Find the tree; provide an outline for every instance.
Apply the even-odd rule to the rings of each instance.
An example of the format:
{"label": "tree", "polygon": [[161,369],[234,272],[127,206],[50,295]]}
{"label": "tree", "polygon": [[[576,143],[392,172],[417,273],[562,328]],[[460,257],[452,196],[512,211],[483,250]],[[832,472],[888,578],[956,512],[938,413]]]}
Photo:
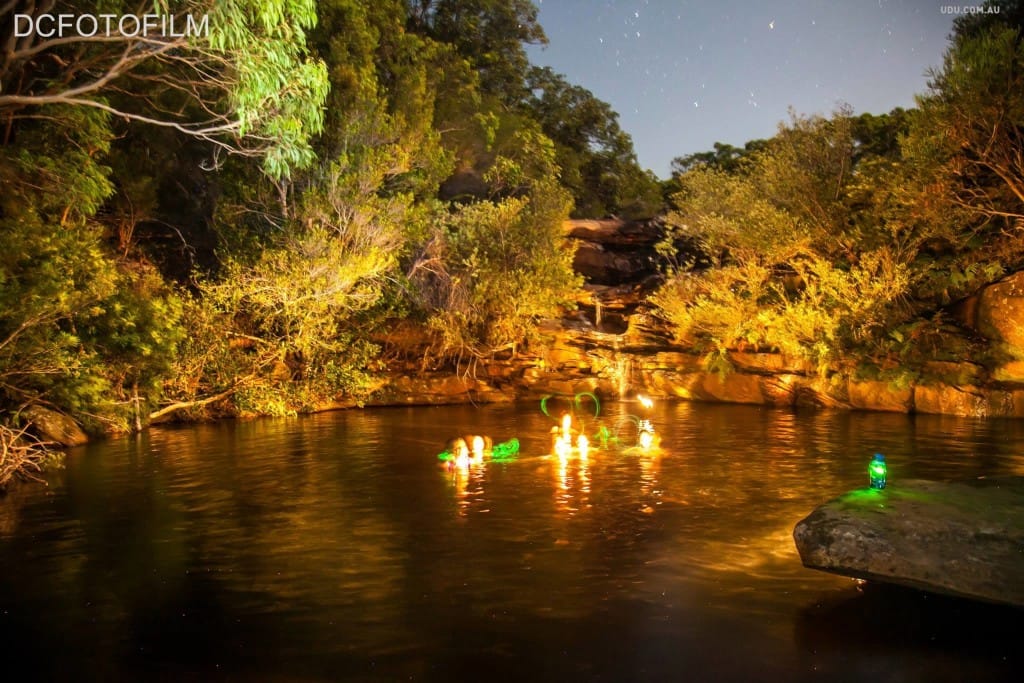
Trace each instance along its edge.
{"label": "tree", "polygon": [[[13,0],[0,4],[4,41],[0,61],[0,180],[4,188],[0,206],[0,390],[0,422],[16,422],[22,406],[44,402],[93,424],[123,429],[147,407],[158,402],[161,382],[169,373],[183,335],[181,297],[159,277],[145,259],[128,260],[133,224],[140,217],[153,218],[153,189],[143,178],[159,169],[111,154],[112,140],[125,137],[125,125],[149,124],[184,139],[260,161],[267,177],[282,179],[313,158],[308,139],[319,128],[325,85],[322,65],[305,58],[303,30],[315,20],[314,3],[297,0],[266,3],[181,2],[156,5],[158,13],[180,20],[209,14],[207,35],[55,35],[14,25],[16,15],[31,15],[34,24],[45,14],[130,16],[138,7],[127,3],[39,2]],[[111,232],[119,234],[116,252],[108,248]],[[118,189],[118,202],[107,203]]]}
{"label": "tree", "polygon": [[205,334],[185,349],[181,364],[189,370],[170,387],[172,401],[181,409],[194,406],[198,396],[232,397],[236,408],[245,412],[278,413],[306,410],[343,396],[362,398],[371,384],[366,368],[377,350],[369,341],[367,315],[388,293],[388,279],[393,277],[411,211],[411,195],[382,195],[396,149],[387,147],[369,151],[356,163],[338,160],[325,169],[321,182],[309,186],[298,198],[293,218],[261,248],[254,259],[227,259],[220,277],[201,283],[202,299],[191,312]]}
{"label": "tree", "polygon": [[547,44],[547,39],[537,19],[538,10],[530,0],[408,0],[410,29],[423,33],[440,42],[451,44],[480,74],[480,82],[483,93],[497,96],[509,104],[517,104],[528,96],[524,80],[529,64],[523,44]]}
{"label": "tree", "polygon": [[126,428],[133,406],[127,401],[139,390],[145,399],[153,394],[162,375],[168,370],[181,331],[177,327],[180,310],[177,298],[144,264],[131,269],[121,267],[104,246],[101,227],[92,217],[112,189],[97,158],[106,153],[110,141],[105,112],[82,108],[61,113],[64,121],[78,121],[78,126],[68,128],[48,122],[21,134],[21,149],[0,148],[0,180],[8,191],[0,197],[0,410],[7,411],[9,421],[26,405],[41,402],[88,417],[93,424],[109,418],[116,427]]}
{"label": "tree", "polygon": [[556,164],[561,168],[561,183],[572,192],[575,202],[574,216],[598,217],[613,213],[649,217],[660,208],[658,185],[652,174],[641,169],[637,161],[630,136],[619,128],[618,116],[608,104],[598,99],[588,89],[568,83],[563,76],[546,67],[531,69],[526,80],[532,94],[525,107],[540,122],[543,132],[556,143]]}
{"label": "tree", "polygon": [[[7,86],[0,96],[0,118],[5,124],[4,145],[10,142],[14,126],[20,120],[53,117],[53,105],[95,108],[121,119],[168,127],[232,153],[260,156],[268,173],[277,179],[313,160],[308,138],[322,128],[321,104],[327,92],[323,65],[305,58],[304,34],[316,22],[315,5],[311,0],[275,0],[271,2],[192,0],[156,4],[161,18],[178,25],[177,31],[156,31],[146,36],[130,21],[125,32],[97,30],[87,21],[81,33],[52,35],[50,30],[24,30],[48,15],[135,17],[136,5],[125,3],[105,4],[84,2],[36,3],[31,0],[11,0],[0,7],[0,26],[10,30],[0,57],[0,78]],[[33,17],[31,24],[14,21],[18,15]]]}
{"label": "tree", "polygon": [[661,191],[663,198],[663,203],[671,209],[682,208],[673,200],[682,196],[683,185],[681,179],[690,171],[703,167],[732,174],[739,172],[750,155],[763,149],[767,143],[766,139],[749,140],[742,149],[726,143],[714,142],[713,150],[691,154],[674,158],[671,163],[672,176],[661,183]]}
{"label": "tree", "polygon": [[520,345],[535,338],[534,328],[538,319],[555,316],[581,282],[572,272],[572,251],[564,248],[561,224],[567,217],[571,201],[567,192],[558,184],[553,143],[537,129],[518,131],[507,155],[498,156],[485,178],[495,192],[494,199],[462,205],[449,214],[425,247],[411,278],[419,293],[419,305],[427,314],[433,342],[425,363],[435,360],[475,361],[502,352],[514,352]]}
{"label": "tree", "polygon": [[1024,220],[1024,97],[1024,42],[1019,28],[997,26],[960,37],[946,55],[942,69],[932,74],[928,93],[918,99],[920,114],[908,142],[908,151],[920,158],[926,158],[938,168],[937,181],[944,184],[947,196],[953,205],[1003,229]]}
{"label": "tree", "polygon": [[884,158],[890,160],[897,160],[901,158],[900,138],[908,133],[913,113],[898,107],[885,114],[875,115],[868,113],[860,114],[852,119],[852,132],[855,148],[855,163],[869,156]]}
{"label": "tree", "polygon": [[442,146],[442,131],[450,122],[438,120],[439,101],[445,97],[471,107],[478,103],[475,80],[452,47],[406,29],[406,7],[403,0],[386,0],[370,3],[347,0],[319,3],[320,26],[311,33],[311,48],[328,65],[331,87],[328,102],[328,125],[315,147],[322,160],[333,160],[346,155],[356,159],[361,149],[390,145],[403,153],[392,157],[396,165],[390,172],[385,191],[412,191],[419,197],[434,197],[441,181],[452,171],[452,154]]}
{"label": "tree", "polygon": [[673,176],[681,175],[699,166],[704,166],[731,173],[739,170],[743,159],[752,153],[763,149],[767,141],[763,140],[754,140],[746,142],[742,149],[726,143],[715,142],[712,151],[700,152],[674,158],[671,164]]}
{"label": "tree", "polygon": [[959,41],[974,38],[996,29],[1007,27],[1017,29],[1024,28],[1024,3],[1020,0],[987,0],[974,12],[962,14],[954,20],[953,33],[950,37],[954,45]]}
{"label": "tree", "polygon": [[[824,372],[846,352],[875,348],[875,344],[913,312],[906,302],[913,280],[911,261],[917,252],[896,250],[884,225],[863,224],[853,219],[851,192],[861,180],[850,112],[842,109],[830,118],[793,116],[792,121],[730,172],[702,162],[677,177],[681,189],[674,201],[678,209],[668,214],[669,239],[682,236],[695,238],[712,260],[712,268],[699,272],[683,270],[674,271],[652,299],[680,341],[711,352],[711,359],[722,360],[728,350],[748,348],[777,351],[813,362]],[[876,157],[865,155],[862,164]]]}

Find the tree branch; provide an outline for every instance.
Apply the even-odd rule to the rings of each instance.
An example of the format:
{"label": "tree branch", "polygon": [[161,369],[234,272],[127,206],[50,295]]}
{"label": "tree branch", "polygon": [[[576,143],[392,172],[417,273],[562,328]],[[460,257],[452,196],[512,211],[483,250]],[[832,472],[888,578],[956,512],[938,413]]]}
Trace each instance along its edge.
{"label": "tree branch", "polygon": [[150,413],[149,419],[152,424],[176,412],[192,408],[202,407],[224,399],[232,395],[244,384],[240,381],[233,386],[226,390],[213,396],[198,400],[178,402],[169,405]]}

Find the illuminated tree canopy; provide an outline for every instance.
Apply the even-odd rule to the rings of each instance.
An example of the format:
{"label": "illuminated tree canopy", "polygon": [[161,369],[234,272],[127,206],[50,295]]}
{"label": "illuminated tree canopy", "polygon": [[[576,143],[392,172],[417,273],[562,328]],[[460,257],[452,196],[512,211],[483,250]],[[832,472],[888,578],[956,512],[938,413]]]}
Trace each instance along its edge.
{"label": "illuminated tree canopy", "polygon": [[[263,157],[266,171],[278,178],[313,161],[309,138],[321,131],[327,84],[325,65],[308,57],[303,35],[316,24],[316,3],[306,0],[281,0],[269,2],[238,2],[192,1],[157,3],[155,7],[126,3],[50,2],[11,0],[0,8],[0,24],[7,38],[0,55],[0,120],[6,119],[7,135],[17,119],[54,117],[52,106],[91,107],[121,119],[170,128],[231,152]],[[76,18],[65,27],[52,19],[63,15]],[[145,16],[153,17],[153,26],[138,27]]]}

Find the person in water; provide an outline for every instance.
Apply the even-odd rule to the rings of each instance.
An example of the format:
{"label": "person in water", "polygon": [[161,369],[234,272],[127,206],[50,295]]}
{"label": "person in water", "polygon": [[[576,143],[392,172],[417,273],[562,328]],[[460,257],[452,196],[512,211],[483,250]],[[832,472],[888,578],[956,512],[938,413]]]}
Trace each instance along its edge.
{"label": "person in water", "polygon": [[482,459],[485,453],[491,453],[493,442],[491,438],[487,436],[477,435],[468,435],[464,437],[464,442],[468,445],[471,456],[475,459]]}
{"label": "person in water", "polygon": [[461,466],[465,466],[469,464],[470,456],[470,451],[467,442],[462,437],[458,437],[449,441],[446,451],[452,454],[449,463],[449,467],[453,465]]}
{"label": "person in water", "polygon": [[564,413],[561,418],[560,425],[553,426],[551,431],[552,443],[552,453],[556,455],[563,456],[567,455],[572,452],[574,443],[573,435],[577,433],[573,426],[572,417],[569,413]]}
{"label": "person in water", "polygon": [[452,455],[450,462],[460,466],[468,465],[472,461],[481,461],[485,454],[491,453],[493,442],[490,437],[482,435],[466,435],[462,437],[457,437],[449,441],[446,450]]}

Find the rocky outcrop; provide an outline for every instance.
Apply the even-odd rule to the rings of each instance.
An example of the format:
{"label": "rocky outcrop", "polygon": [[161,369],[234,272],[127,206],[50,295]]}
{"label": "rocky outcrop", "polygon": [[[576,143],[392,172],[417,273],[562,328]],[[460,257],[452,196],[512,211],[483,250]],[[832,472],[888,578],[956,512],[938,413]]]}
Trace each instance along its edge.
{"label": "rocky outcrop", "polygon": [[976,316],[976,327],[979,332],[992,341],[1000,345],[1005,353],[1015,360],[1024,360],[1024,272],[1018,272],[985,288],[978,297]]}
{"label": "rocky outcrop", "polygon": [[958,483],[907,481],[880,490],[866,489],[853,491],[816,509],[797,524],[792,534],[802,561],[807,567],[853,577],[990,602],[1024,606],[1024,476]]}
{"label": "rocky outcrop", "polygon": [[654,246],[664,237],[664,228],[656,221],[638,221],[626,222],[616,219],[599,220],[573,220],[565,222],[564,229],[568,237],[575,242],[576,249],[573,266],[575,271],[583,276],[589,284],[604,286],[614,286],[640,281],[658,273],[657,254]]}
{"label": "rocky outcrop", "polygon": [[[551,393],[573,394],[591,390],[608,399],[643,392],[653,397],[775,406],[808,406],[858,410],[930,413],[982,417],[1024,417],[1024,273],[1015,274],[950,308],[958,349],[984,345],[981,336],[988,338],[995,353],[984,357],[984,364],[970,360],[932,360],[892,381],[860,376],[852,366],[824,370],[777,353],[731,352],[710,371],[704,357],[673,343],[669,329],[654,314],[645,300],[661,283],[655,245],[667,236],[660,221],[569,220],[563,226],[566,237],[577,246],[575,269],[586,278],[575,310],[564,319],[544,322],[539,331],[544,341],[533,349],[518,349],[514,357],[480,360],[470,369],[462,368],[459,373],[422,371],[422,333],[414,326],[403,332],[401,325],[389,330],[387,342],[397,355],[411,359],[406,367],[398,367],[369,403],[375,405],[492,402],[528,399]],[[681,241],[673,245],[697,263],[703,258],[695,245]],[[945,359],[957,356],[946,350]]]}
{"label": "rocky outcrop", "polygon": [[33,405],[22,411],[21,416],[25,421],[31,423],[33,429],[41,440],[61,445],[67,447],[83,445],[88,442],[89,438],[74,419],[66,415],[38,405]]}
{"label": "rocky outcrop", "polygon": [[481,369],[482,376],[475,376],[469,373],[463,374],[437,373],[410,373],[393,375],[382,390],[378,391],[366,405],[392,406],[397,405],[440,405],[472,402],[495,403],[514,401],[516,397],[514,392],[503,391],[488,381],[487,371]]}
{"label": "rocky outcrop", "polygon": [[731,370],[709,371],[703,357],[670,344],[654,324],[637,325],[648,317],[641,312],[628,316],[625,330],[617,334],[605,323],[600,328],[585,316],[545,323],[540,331],[546,339],[544,348],[521,351],[513,358],[482,360],[471,373],[421,372],[414,366],[392,375],[386,387],[374,396],[370,405],[435,404],[473,401],[483,403],[530,399],[549,393],[573,394],[589,390],[609,399],[643,392],[655,398],[749,404],[782,407],[799,406],[908,413],[912,412],[982,417],[1024,417],[1024,384],[994,381],[980,366],[967,362],[942,364],[943,374],[929,373],[925,379],[904,383],[855,378],[851,373],[818,374],[817,369],[775,353],[730,352],[727,357]]}
{"label": "rocky outcrop", "polygon": [[[578,219],[566,221],[563,226],[563,231],[576,249],[574,268],[590,285],[613,286],[639,282],[659,275],[662,258],[658,255],[656,247],[667,235],[665,224],[659,219],[626,221],[615,218],[596,220],[586,220]],[[707,263],[707,259],[694,241],[683,238],[673,240],[673,246],[681,261],[691,260],[697,263]]]}

